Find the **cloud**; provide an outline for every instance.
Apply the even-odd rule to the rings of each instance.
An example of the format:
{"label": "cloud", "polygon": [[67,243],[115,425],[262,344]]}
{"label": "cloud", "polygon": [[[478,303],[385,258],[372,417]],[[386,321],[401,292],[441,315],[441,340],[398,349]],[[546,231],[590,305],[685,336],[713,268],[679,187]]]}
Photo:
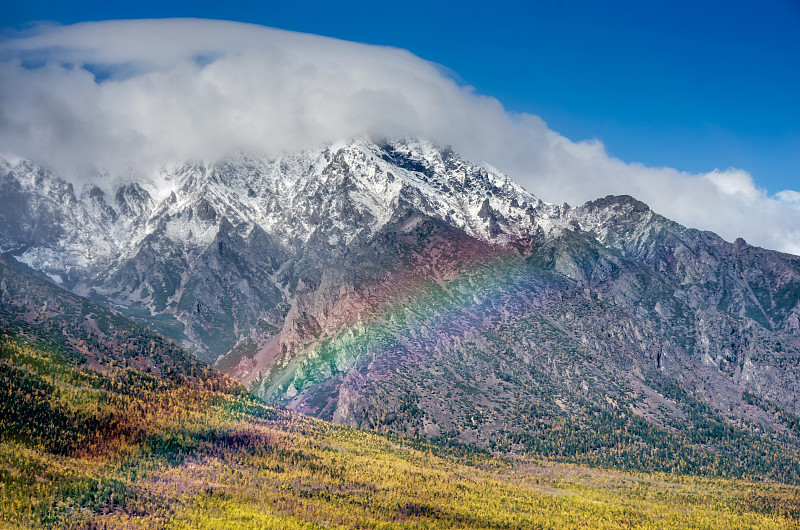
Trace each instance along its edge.
{"label": "cloud", "polygon": [[776,193],[776,197],[780,200],[784,202],[789,203],[800,204],[800,192],[795,191],[791,190],[784,190]]}
{"label": "cloud", "polygon": [[800,194],[789,189],[769,197],[745,171],[734,169],[694,175],[669,168],[651,168],[609,157],[600,141],[574,142],[549,129],[538,116],[509,113],[498,101],[459,84],[443,68],[399,49],[360,44],[240,23],[191,19],[89,22],[70,26],[44,26],[0,43],[0,151],[34,159],[75,178],[99,168],[110,173],[126,171],[152,172],[162,165],[189,160],[214,160],[234,152],[263,153],[298,150],[366,134],[378,137],[416,135],[450,146],[470,160],[487,162],[503,170],[544,200],[576,204],[609,194],[630,194],[648,203],[655,211],[689,226],[712,230],[729,239],[744,237],[753,244],[800,254]]}

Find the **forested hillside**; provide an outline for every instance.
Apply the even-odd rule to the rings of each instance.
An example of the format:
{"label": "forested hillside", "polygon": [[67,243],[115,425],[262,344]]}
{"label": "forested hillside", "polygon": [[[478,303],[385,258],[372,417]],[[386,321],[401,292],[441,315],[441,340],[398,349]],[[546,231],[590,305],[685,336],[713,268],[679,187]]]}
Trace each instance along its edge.
{"label": "forested hillside", "polygon": [[0,351],[0,526],[11,528],[229,528],[406,527],[423,524],[431,528],[578,528],[730,528],[734,527],[791,528],[800,521],[800,487],[708,477],[605,470],[534,457],[498,456],[458,444],[430,444],[338,426],[262,403],[237,384],[198,361],[192,361],[170,341],[84,299],[16,269],[5,260],[0,281],[2,326]]}

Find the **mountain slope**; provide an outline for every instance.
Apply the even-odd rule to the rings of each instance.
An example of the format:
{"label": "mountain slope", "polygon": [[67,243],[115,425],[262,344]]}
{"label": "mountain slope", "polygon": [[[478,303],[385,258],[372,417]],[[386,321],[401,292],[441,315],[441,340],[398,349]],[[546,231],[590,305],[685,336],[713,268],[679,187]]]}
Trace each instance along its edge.
{"label": "mountain slope", "polygon": [[800,516],[800,490],[795,486],[602,470],[523,458],[500,458],[462,446],[450,449],[342,427],[265,405],[200,362],[179,363],[184,356],[173,344],[114,313],[19,269],[10,259],[0,259],[0,328],[0,525],[11,528],[221,528],[302,528],[333,525],[350,528],[426,526],[432,528],[499,528],[522,527],[563,528],[652,526],[725,528],[740,527],[792,528]]}
{"label": "mountain slope", "polygon": [[417,139],[375,143],[360,139],[305,152],[261,159],[240,156],[210,164],[191,163],[165,169],[157,178],[86,188],[79,194],[54,175],[28,162],[3,162],[0,183],[3,200],[16,200],[15,223],[3,224],[2,245],[24,263],[161,331],[244,382],[266,400],[344,424],[443,441],[470,442],[502,451],[530,451],[660,469],[775,469],[776,478],[795,477],[794,456],[780,465],[758,455],[768,442],[795,456],[798,445],[800,334],[800,258],[722,240],[713,234],[681,227],[631,197],[607,197],[575,208],[544,203],[492,168],[467,163],[450,150]]}

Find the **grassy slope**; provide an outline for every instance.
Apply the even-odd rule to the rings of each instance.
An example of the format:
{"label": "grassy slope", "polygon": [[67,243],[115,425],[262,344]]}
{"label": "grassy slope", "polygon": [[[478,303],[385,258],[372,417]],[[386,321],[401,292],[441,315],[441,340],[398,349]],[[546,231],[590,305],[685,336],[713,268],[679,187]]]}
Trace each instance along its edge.
{"label": "grassy slope", "polygon": [[238,389],[211,378],[180,381],[145,374],[130,366],[80,367],[64,358],[57,347],[9,333],[0,338],[0,524],[9,528],[36,527],[201,528],[429,527],[512,528],[526,527],[655,528],[795,528],[800,520],[800,487],[664,474],[624,473],[528,459],[502,460],[480,453],[434,447],[333,425],[269,407]]}

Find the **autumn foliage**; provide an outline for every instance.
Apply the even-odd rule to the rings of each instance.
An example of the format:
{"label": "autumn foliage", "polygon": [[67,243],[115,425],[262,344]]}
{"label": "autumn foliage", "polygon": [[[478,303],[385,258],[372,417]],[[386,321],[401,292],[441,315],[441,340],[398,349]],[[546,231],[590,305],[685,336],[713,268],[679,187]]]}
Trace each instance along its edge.
{"label": "autumn foliage", "polygon": [[96,368],[71,364],[52,345],[5,333],[0,340],[0,523],[9,527],[159,528],[380,528],[422,526],[433,528],[641,528],[732,527],[790,528],[800,523],[800,489],[794,486],[669,474],[621,472],[527,458],[500,458],[463,447],[448,448],[340,427],[267,406],[213,373],[179,382],[123,366]]}

